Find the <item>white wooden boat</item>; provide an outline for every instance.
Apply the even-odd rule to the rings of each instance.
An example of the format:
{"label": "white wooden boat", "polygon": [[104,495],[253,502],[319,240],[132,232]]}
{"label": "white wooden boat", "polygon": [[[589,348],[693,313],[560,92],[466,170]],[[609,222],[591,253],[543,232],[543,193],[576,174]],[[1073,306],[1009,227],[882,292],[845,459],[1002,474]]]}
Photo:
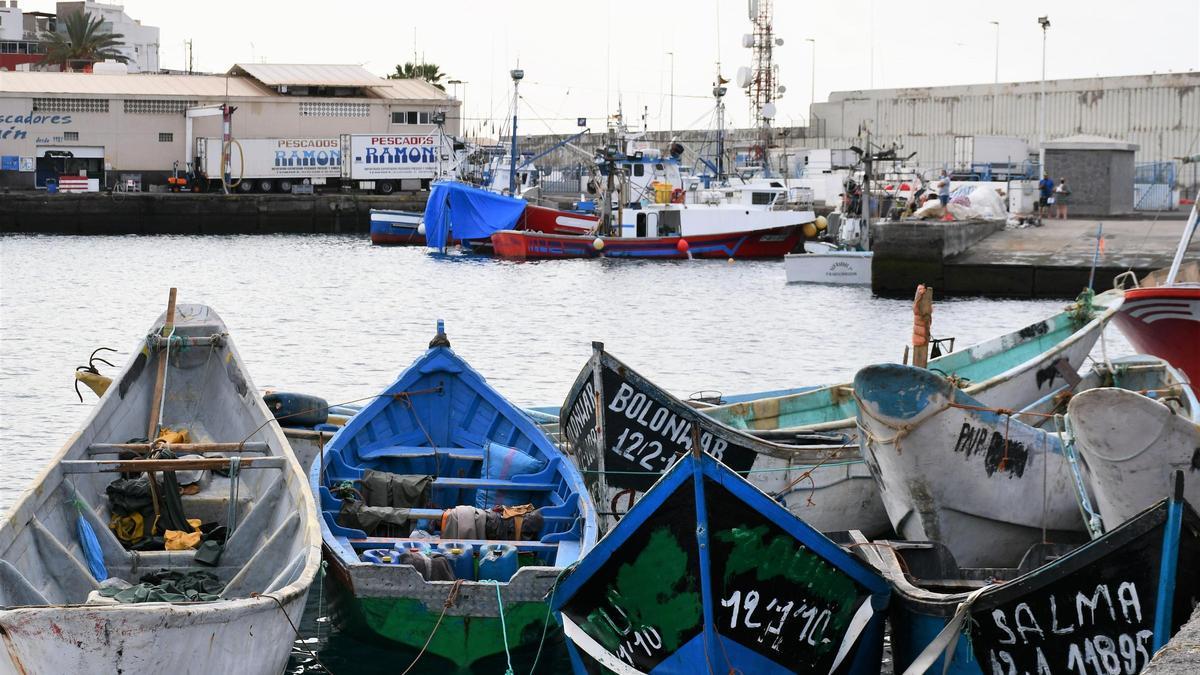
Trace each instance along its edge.
{"label": "white wooden boat", "polygon": [[[78,430],[0,524],[0,673],[41,674],[86,673],[281,673],[287,662],[309,589],[320,563],[320,540],[311,493],[283,435],[255,389],[219,316],[204,305],[173,305],[169,308]],[[184,516],[228,526],[231,512],[237,521],[215,566],[200,566],[191,550],[129,552],[113,533],[106,487],[124,471],[138,477],[144,471],[227,469],[236,465],[236,480],[213,475],[202,477],[198,494],[180,497]],[[211,572],[223,586],[216,601],[122,603],[100,596],[101,580],[121,579],[136,585],[142,575],[159,570]],[[187,429],[190,443],[154,445],[176,453],[207,455],[202,459],[118,459],[120,450],[149,450],[149,443],[126,443],[131,439],[158,437],[159,428]],[[81,529],[94,531],[96,542],[87,547]],[[166,475],[160,474],[158,494],[165,496]],[[166,369],[158,368],[169,349]]]}
{"label": "white wooden boat", "polygon": [[1085,391],[1072,398],[1069,405],[1069,423],[1075,447],[1089,466],[1094,500],[1106,529],[1112,529],[1154,503],[1164,491],[1172,474],[1181,469],[1188,478],[1184,497],[1193,504],[1200,504],[1200,480],[1193,477],[1200,468],[1200,402],[1177,370],[1163,360],[1152,357],[1142,357],[1142,364],[1123,370],[1119,368],[1114,385]]}
{"label": "white wooden boat", "polygon": [[787,283],[803,283],[870,286],[873,253],[869,251],[849,251],[833,249],[826,251],[787,254],[784,259],[784,264]]}
{"label": "white wooden boat", "polygon": [[1023,553],[1037,541],[1078,542],[1086,540],[1086,524],[1077,501],[1075,475],[1056,430],[1035,428],[1010,415],[1001,414],[955,386],[949,379],[927,369],[884,363],[860,370],[854,379],[863,455],[879,486],[883,504],[897,533],[906,540],[942,542],[962,565],[969,567],[1014,567]]}

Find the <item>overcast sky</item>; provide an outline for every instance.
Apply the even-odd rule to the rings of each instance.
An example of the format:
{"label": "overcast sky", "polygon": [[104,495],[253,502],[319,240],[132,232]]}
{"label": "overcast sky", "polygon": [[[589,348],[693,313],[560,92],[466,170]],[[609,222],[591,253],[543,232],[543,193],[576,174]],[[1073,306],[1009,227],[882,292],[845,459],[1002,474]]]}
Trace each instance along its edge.
{"label": "overcast sky", "polygon": [[[207,0],[201,3],[125,0],[128,15],[161,29],[161,66],[183,68],[185,39],[193,39],[196,69],[221,72],[235,62],[312,63],[357,63],[381,75],[416,55],[440,66],[450,79],[463,79],[469,118],[503,117],[511,90],[507,73],[518,61],[525,71],[522,131],[572,130],[576,117],[587,117],[593,129],[603,128],[603,117],[622,101],[627,119],[639,120],[645,107],[650,128],[668,128],[671,58],[665,53],[674,52],[675,128],[711,126],[711,88],[719,57],[723,76],[732,80],[739,66],[750,65],[750,50],[741,47],[742,34],[751,31],[745,0],[504,1],[439,0],[435,2]],[[1031,81],[1040,78],[1042,32],[1036,17],[1049,13],[1047,78],[1106,76],[1200,70],[1200,0],[1070,0],[912,3],[859,0],[824,2],[776,0],[774,27],[785,44],[774,52],[786,93],[778,102],[778,124],[805,122],[810,98],[813,38],[816,49],[815,95],[818,102],[836,90],[991,82],[994,76],[997,20],[999,25],[999,80]],[[747,97],[731,83],[727,104],[731,123],[744,126],[749,118]],[[54,2],[26,0],[22,7],[53,11]]]}

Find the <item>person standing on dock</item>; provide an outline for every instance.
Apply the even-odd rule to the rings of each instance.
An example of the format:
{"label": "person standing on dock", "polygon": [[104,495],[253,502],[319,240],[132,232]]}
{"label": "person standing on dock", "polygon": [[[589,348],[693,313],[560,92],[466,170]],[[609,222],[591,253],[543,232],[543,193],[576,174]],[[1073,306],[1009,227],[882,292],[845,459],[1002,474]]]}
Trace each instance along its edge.
{"label": "person standing on dock", "polygon": [[1068,217],[1067,212],[1068,199],[1071,192],[1067,185],[1066,178],[1061,178],[1054,192],[1053,201],[1056,213],[1056,218],[1065,220]]}
{"label": "person standing on dock", "polygon": [[1048,174],[1044,172],[1042,180],[1039,183],[1040,196],[1039,205],[1039,218],[1044,218],[1047,214],[1047,208],[1053,203],[1053,199],[1055,187],[1054,181],[1050,179]]}
{"label": "person standing on dock", "polygon": [[950,198],[950,177],[946,170],[942,169],[940,179],[938,185],[938,197],[942,207],[944,208],[948,205]]}

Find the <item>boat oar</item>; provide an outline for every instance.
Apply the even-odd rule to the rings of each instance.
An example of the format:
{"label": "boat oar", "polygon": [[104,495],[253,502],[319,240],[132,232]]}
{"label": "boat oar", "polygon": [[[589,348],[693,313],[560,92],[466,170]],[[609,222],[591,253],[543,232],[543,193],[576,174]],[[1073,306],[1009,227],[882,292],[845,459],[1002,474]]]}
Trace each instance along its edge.
{"label": "boat oar", "polygon": [[[164,351],[159,354],[156,377],[150,406],[147,439],[151,444],[158,437],[161,410],[164,394],[164,389],[167,365],[171,343],[167,342]],[[177,288],[171,287],[169,293],[169,297],[165,320],[160,335],[169,338],[174,329],[174,317],[176,308]],[[155,519],[150,531],[152,535],[157,527],[161,512],[160,501],[156,485],[154,471],[148,471],[149,482]]]}

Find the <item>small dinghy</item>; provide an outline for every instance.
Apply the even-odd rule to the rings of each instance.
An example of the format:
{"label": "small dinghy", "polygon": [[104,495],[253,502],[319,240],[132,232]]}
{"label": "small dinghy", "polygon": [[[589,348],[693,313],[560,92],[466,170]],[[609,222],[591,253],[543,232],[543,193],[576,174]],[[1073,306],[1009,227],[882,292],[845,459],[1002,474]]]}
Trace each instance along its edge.
{"label": "small dinghy", "polygon": [[320,565],[320,541],[312,495],[283,435],[250,380],[223,322],[210,307],[192,304],[176,306],[174,288],[167,310],[70,440],[0,525],[0,673],[250,673],[274,675],[285,669],[310,586]]}
{"label": "small dinghy", "polygon": [[1038,544],[1013,569],[961,568],[947,548],[934,542],[863,542],[855,549],[886,575],[893,588],[890,617],[892,651],[896,674],[951,673],[955,675],[1094,673],[1134,674],[1143,671],[1150,659],[1190,617],[1200,595],[1200,517],[1182,498],[1182,479],[1178,474],[1172,499],[1161,501],[1080,548]]}
{"label": "small dinghy", "polygon": [[905,539],[943,542],[960,562],[971,567],[1015,565],[1025,549],[1042,538],[1080,543],[1088,538],[1076,491],[1076,475],[1055,428],[1038,428],[1021,421],[1021,416],[992,409],[955,386],[951,380],[929,370],[893,363],[862,368],[854,379],[863,452],[879,486],[880,494],[895,531]]}
{"label": "small dinghy", "polygon": [[[1200,402],[1175,368],[1155,357],[1141,357],[1142,361],[1122,367],[1119,362],[1111,385],[1084,391],[1071,399],[1068,409],[1069,426],[1075,447],[1089,466],[1092,491],[1100,515],[1107,529],[1118,525],[1153,503],[1165,480],[1177,469],[1194,474],[1200,467]],[[1192,504],[1200,504],[1200,478],[1190,482],[1185,496]]]}
{"label": "small dinghy", "polygon": [[502,396],[452,350],[439,322],[438,333],[427,351],[334,435],[310,470],[310,481],[323,509],[320,525],[329,564],[328,589],[334,623],[346,634],[379,641],[443,659],[461,670],[489,657],[503,660],[510,651],[538,649],[551,622],[545,599],[561,572],[596,544],[596,516],[581,475],[531,418]]}
{"label": "small dinghy", "polygon": [[[1088,292],[1059,314],[1016,331],[929,360],[928,368],[956,378],[965,385],[964,392],[992,406],[1019,409],[1043,396],[1062,382],[1062,371],[1078,372],[1104,328],[1120,306],[1122,298],[1120,291],[1109,291],[1093,297]],[[705,409],[706,414],[730,426],[751,430],[799,429],[855,435],[855,403],[851,384],[840,384],[780,397],[768,398]]]}
{"label": "small dinghy", "polygon": [[[1112,476],[1113,472],[1104,462],[1071,451],[1067,430],[1074,427],[1073,418],[1060,419],[1075,398],[1090,399],[1092,393],[1116,386],[1144,389],[1162,383],[1170,366],[1153,357],[1135,355],[1096,364],[1082,376],[1072,375],[1040,399],[1016,412],[990,408],[953,386],[949,380],[927,370],[896,365],[870,366],[856,376],[855,385],[861,402],[859,420],[866,460],[873,465],[884,503],[896,532],[908,539],[944,542],[961,562],[970,566],[1017,564],[1018,556],[1031,544],[1046,537],[1063,542],[1079,541],[1085,529],[1097,535],[1104,530],[1089,497],[1089,487],[1095,485],[1097,472]],[[1164,469],[1148,477],[1140,508],[1149,506],[1169,475]],[[1140,509],[1133,509],[1122,519],[1104,518],[1106,525],[1116,525]]]}
{"label": "small dinghy", "polygon": [[600,672],[597,664],[618,675],[646,673],[857,673],[874,675],[880,672],[884,618],[890,592],[887,583],[866,564],[799,519],[700,448],[700,430],[693,427],[694,444],[554,590],[553,603],[568,636],[572,665],[577,674]]}
{"label": "small dinghy", "polygon": [[879,536],[890,529],[876,486],[856,444],[842,437],[825,434],[784,433],[785,444],[727,426],[703,414],[712,408],[695,409],[663,390],[605,351],[602,342],[593,343],[593,354],[577,378],[564,403],[559,420],[564,447],[583,471],[587,486],[602,516],[602,528],[607,530],[632,506],[639,492],[644,492],[668,469],[675,458],[691,449],[694,431],[698,431],[701,448],[785,505],[789,510],[820,531],[861,530],[869,536]]}

